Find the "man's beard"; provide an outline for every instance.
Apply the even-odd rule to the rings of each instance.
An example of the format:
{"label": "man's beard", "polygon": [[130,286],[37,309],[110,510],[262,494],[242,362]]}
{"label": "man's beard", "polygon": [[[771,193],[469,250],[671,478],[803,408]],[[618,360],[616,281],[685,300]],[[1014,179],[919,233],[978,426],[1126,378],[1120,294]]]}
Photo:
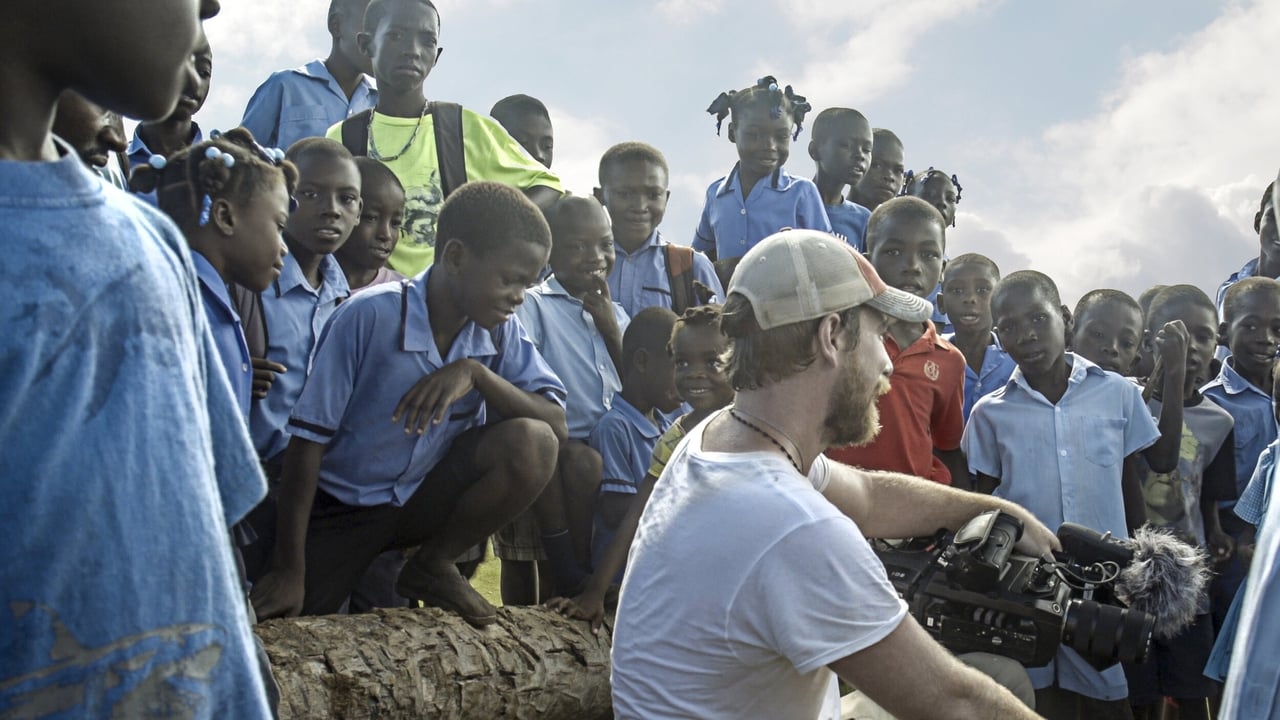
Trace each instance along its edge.
{"label": "man's beard", "polygon": [[882,375],[874,376],[873,384],[859,380],[855,366],[850,366],[849,371],[834,390],[824,425],[829,447],[859,446],[867,444],[873,440],[880,429],[877,399],[889,391],[889,381]]}

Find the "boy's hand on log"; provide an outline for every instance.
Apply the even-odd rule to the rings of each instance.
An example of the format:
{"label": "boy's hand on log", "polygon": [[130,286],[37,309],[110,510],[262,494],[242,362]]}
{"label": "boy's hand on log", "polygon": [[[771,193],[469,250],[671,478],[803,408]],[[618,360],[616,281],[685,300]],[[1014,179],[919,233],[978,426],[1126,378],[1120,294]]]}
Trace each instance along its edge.
{"label": "boy's hand on log", "polygon": [[605,613],[604,604],[602,595],[591,590],[587,590],[574,598],[568,598],[560,597],[551,599],[546,603],[546,607],[557,612],[566,617],[587,621],[593,633],[598,633],[603,621]]}
{"label": "boy's hand on log", "polygon": [[275,569],[268,572],[253,585],[250,594],[250,600],[259,619],[266,619],[280,617],[292,617],[300,614],[303,604],[305,589],[303,575],[292,571]]}

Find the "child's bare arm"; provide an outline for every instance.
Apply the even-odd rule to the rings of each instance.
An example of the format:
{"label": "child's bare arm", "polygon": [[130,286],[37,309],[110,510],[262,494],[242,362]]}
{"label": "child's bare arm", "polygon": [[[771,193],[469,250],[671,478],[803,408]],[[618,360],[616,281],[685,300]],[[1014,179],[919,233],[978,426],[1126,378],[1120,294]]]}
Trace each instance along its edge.
{"label": "child's bare arm", "polygon": [[1146,523],[1146,505],[1138,469],[1134,464],[1137,454],[1126,456],[1123,462],[1122,471],[1122,491],[1126,520],[1126,525],[1130,535],[1136,530]]}
{"label": "child's bare arm", "polygon": [[1188,335],[1182,320],[1174,320],[1165,325],[1154,340],[1158,364],[1162,369],[1161,377],[1153,377],[1152,381],[1160,383],[1162,408],[1157,422],[1161,437],[1152,445],[1142,451],[1145,459],[1153,471],[1166,474],[1177,468],[1181,446],[1183,427],[1183,388],[1185,377]]}
{"label": "child's bare arm", "polygon": [[569,617],[588,620],[594,633],[598,630],[603,620],[604,612],[604,597],[612,580],[625,565],[642,513],[658,479],[651,474],[646,476],[639,489],[637,496],[632,499],[626,513],[618,524],[615,535],[599,560],[582,593],[573,599],[559,598],[549,601],[548,606]]}
{"label": "child's bare arm", "polygon": [[406,433],[424,434],[430,425],[436,425],[446,420],[450,406],[474,389],[478,390],[497,415],[504,418],[520,417],[541,420],[549,425],[560,441],[564,442],[568,437],[564,410],[556,403],[539,394],[522,390],[474,359],[466,358],[451,363],[425,376],[405,393],[391,417],[397,423],[403,419]]}
{"label": "child's bare arm", "polygon": [[281,481],[277,503],[277,533],[270,563],[270,569],[251,589],[251,601],[259,618],[294,616],[301,612],[304,598],[305,578],[305,544],[310,512],[314,501],[320,464],[326,446],[293,436],[285,452]]}
{"label": "child's bare arm", "polygon": [[964,453],[959,447],[953,450],[944,451],[935,449],[934,453],[943,463],[947,468],[951,477],[951,486],[957,489],[966,490],[973,490],[973,485]]}

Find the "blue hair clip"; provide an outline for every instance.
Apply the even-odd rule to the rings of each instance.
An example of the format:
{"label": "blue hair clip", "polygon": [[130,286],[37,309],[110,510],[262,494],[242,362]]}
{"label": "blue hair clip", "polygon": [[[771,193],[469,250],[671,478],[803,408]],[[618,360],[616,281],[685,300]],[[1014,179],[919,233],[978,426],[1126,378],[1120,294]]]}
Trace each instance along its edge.
{"label": "blue hair clip", "polygon": [[149,158],[147,162],[149,166],[158,171],[164,169],[167,164],[167,160],[165,156],[157,154],[153,154]]}
{"label": "blue hair clip", "polygon": [[202,203],[202,207],[199,219],[199,225],[203,227],[203,226],[207,225],[210,219],[212,199],[207,193],[203,196]]}

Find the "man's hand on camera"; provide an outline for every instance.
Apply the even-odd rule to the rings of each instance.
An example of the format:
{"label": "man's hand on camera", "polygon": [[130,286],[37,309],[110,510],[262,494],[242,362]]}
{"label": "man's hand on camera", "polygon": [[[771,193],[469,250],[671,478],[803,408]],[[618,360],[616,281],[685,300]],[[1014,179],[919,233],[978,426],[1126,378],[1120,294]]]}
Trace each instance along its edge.
{"label": "man's hand on camera", "polygon": [[1022,535],[1015,547],[1019,552],[1034,557],[1043,558],[1049,556],[1052,551],[1061,551],[1062,547],[1055,533],[1042,523],[1023,507],[1009,502],[1007,507],[1001,508],[1006,512],[1010,513],[1022,521],[1024,528]]}

